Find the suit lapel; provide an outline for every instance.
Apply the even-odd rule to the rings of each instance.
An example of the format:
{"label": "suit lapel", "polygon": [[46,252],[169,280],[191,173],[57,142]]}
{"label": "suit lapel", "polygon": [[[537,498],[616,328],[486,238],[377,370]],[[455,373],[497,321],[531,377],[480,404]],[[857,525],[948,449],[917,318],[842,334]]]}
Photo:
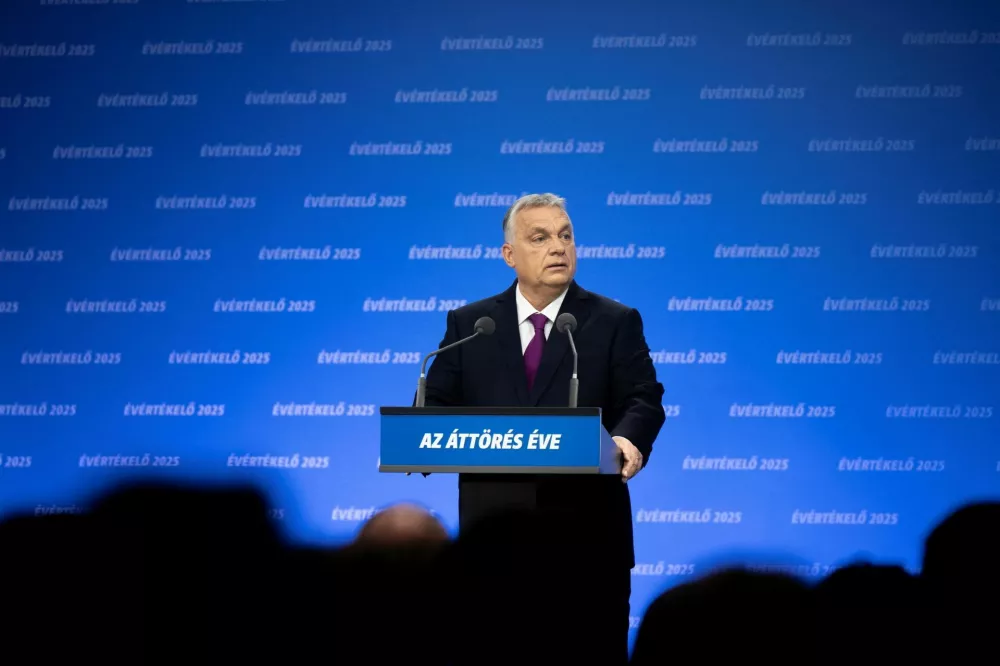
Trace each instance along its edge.
{"label": "suit lapel", "polygon": [[[569,352],[570,348],[567,335],[558,331],[554,325],[546,341],[540,365],[533,385],[527,400],[529,406],[537,406],[541,397],[552,381],[560,365]],[[567,312],[573,314],[577,321],[577,328],[574,332],[574,338],[579,348],[579,333],[583,328],[589,313],[588,293],[580,287],[573,281],[560,308],[559,314]],[[522,369],[522,382],[526,387],[526,380]],[[516,304],[514,307],[516,320]],[[521,361],[523,369],[523,356]]]}
{"label": "suit lapel", "polygon": [[491,314],[496,324],[495,334],[498,340],[502,362],[507,368],[509,380],[513,383],[518,399],[519,405],[523,406],[528,404],[528,396],[527,381],[522,353],[516,302],[514,291],[516,287],[516,280],[514,285],[500,295]]}

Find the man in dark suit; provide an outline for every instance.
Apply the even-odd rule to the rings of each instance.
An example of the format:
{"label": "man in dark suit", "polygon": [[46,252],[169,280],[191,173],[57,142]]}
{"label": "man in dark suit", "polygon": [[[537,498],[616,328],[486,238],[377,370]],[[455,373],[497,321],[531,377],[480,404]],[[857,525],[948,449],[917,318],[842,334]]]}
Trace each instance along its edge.
{"label": "man in dark suit", "polygon": [[[562,198],[549,193],[523,196],[508,209],[503,221],[505,263],[516,271],[517,280],[505,292],[449,312],[442,347],[472,334],[475,320],[486,315],[496,320],[496,333],[438,355],[427,374],[426,406],[488,406],[567,407],[572,361],[567,335],[552,331],[557,314],[569,311],[577,320],[575,340],[579,356],[579,406],[602,407],[603,423],[622,453],[622,476],[459,475],[459,512],[461,529],[493,513],[507,509],[555,509],[585,517],[594,547],[599,549],[599,571],[586,579],[603,597],[608,626],[602,643],[620,664],[626,660],[631,569],[635,566],[632,532],[632,510],[626,482],[645,466],[665,417],[661,402],[664,390],[657,378],[644,335],[642,321],[637,310],[583,289],[575,282],[576,256],[573,228]],[[595,585],[597,578],[607,585]]]}

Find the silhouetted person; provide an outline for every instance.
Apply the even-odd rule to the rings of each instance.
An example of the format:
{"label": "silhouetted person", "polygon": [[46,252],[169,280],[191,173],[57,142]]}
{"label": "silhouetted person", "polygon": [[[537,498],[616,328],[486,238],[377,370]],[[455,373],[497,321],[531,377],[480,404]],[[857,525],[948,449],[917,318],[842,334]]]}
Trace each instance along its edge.
{"label": "silhouetted person", "polygon": [[280,623],[290,604],[287,597],[293,590],[284,561],[286,553],[268,516],[264,498],[253,489],[205,489],[156,485],[126,487],[96,503],[92,513],[94,521],[115,526],[137,542],[141,555],[145,588],[148,635],[145,663],[170,664],[193,660],[228,662],[281,658],[287,641]]}
{"label": "silhouetted person", "polygon": [[144,584],[141,558],[128,539],[84,516],[74,515],[11,518],[0,525],[0,571],[4,572],[0,586],[0,613],[4,647],[3,660],[8,663],[37,664],[89,662],[123,666],[142,662]]}
{"label": "silhouetted person", "polygon": [[965,506],[950,515],[934,528],[925,541],[921,575],[935,594],[945,596],[953,601],[964,599],[970,602],[994,599],[1000,590],[1000,502],[984,502]]}
{"label": "silhouetted person", "polygon": [[425,509],[409,504],[395,505],[377,513],[362,526],[357,535],[354,543],[363,548],[423,545],[435,546],[444,544],[450,537],[445,528],[438,519]]}
{"label": "silhouetted person", "polygon": [[854,613],[869,613],[877,617],[889,610],[900,612],[916,611],[923,598],[919,580],[902,567],[858,563],[836,569],[816,586],[817,601],[824,606],[852,608]]}
{"label": "silhouetted person", "polygon": [[[438,656],[454,630],[443,619],[446,586],[437,559],[449,542],[448,533],[438,519],[424,509],[410,504],[398,504],[377,513],[362,526],[353,542],[332,557],[315,552],[306,556],[323,569],[328,591],[326,599],[313,594],[315,610],[325,615],[317,627],[318,635],[328,636],[333,632],[338,638],[327,643],[322,656],[331,663],[402,663],[416,659],[438,664],[445,664]],[[304,553],[295,556],[301,561]]]}
{"label": "silhouetted person", "polygon": [[[841,663],[857,659],[861,649],[866,658],[881,663],[919,659],[927,648],[927,638],[933,638],[933,627],[927,625],[927,608],[920,580],[901,567],[861,563],[839,568],[817,584],[815,591],[820,626],[824,627],[819,644],[822,654],[827,658]],[[916,635],[922,636],[921,640],[892,640],[886,637],[865,641],[863,649],[856,641],[837,638],[849,635],[860,627],[884,627],[887,623],[906,627]],[[932,630],[930,635],[923,630]]]}
{"label": "silhouetted person", "polygon": [[929,603],[933,609],[931,619],[936,627],[936,633],[927,635],[925,641],[937,638],[940,643],[939,653],[953,661],[965,659],[970,663],[995,649],[994,630],[984,628],[994,621],[996,614],[994,610],[1000,591],[1000,502],[982,502],[965,506],[954,512],[933,529],[925,541],[921,576],[929,595]]}
{"label": "silhouetted person", "polygon": [[771,663],[806,664],[814,662],[814,637],[816,628],[810,591],[803,582],[787,576],[753,573],[738,569],[723,571],[670,589],[653,601],[647,609],[635,640],[630,664],[637,666],[732,661],[731,663],[757,661]]}

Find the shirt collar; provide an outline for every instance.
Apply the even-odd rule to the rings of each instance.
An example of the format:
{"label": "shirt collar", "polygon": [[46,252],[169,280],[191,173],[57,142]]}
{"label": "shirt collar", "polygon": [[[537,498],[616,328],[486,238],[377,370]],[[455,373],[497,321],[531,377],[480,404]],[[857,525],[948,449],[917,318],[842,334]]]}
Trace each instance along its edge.
{"label": "shirt collar", "polygon": [[[531,315],[539,311],[534,308],[521,293],[519,284],[515,290],[515,296],[518,320],[518,324],[524,323]],[[554,322],[558,315],[559,311],[568,291],[567,287],[562,293],[540,312],[547,317],[549,321]]]}

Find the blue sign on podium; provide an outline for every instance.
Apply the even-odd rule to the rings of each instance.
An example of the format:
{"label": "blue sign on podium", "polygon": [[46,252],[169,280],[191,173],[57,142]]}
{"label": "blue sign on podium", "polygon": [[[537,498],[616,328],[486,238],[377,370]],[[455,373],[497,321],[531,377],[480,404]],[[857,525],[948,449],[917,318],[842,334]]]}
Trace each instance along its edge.
{"label": "blue sign on podium", "polygon": [[505,408],[381,407],[379,472],[557,474],[619,474],[621,467],[618,448],[601,423],[601,410],[597,408]]}

